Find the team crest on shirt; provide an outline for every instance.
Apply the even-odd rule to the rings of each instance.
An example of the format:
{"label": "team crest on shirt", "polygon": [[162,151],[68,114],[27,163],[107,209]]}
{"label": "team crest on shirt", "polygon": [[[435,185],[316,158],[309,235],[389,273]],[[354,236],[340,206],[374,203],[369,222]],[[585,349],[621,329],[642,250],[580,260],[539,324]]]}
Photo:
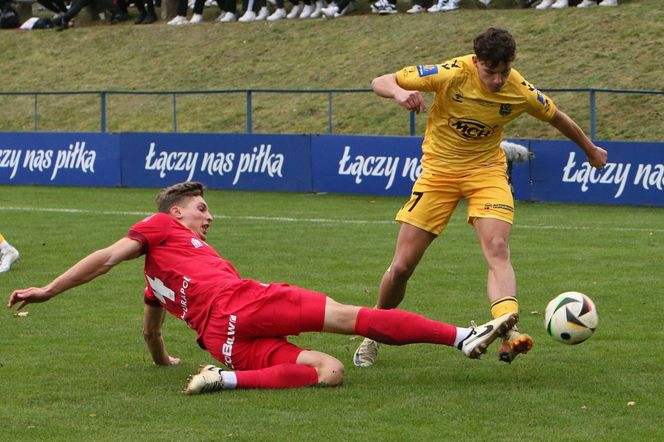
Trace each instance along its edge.
{"label": "team crest on shirt", "polygon": [[436,65],[418,65],[417,68],[419,76],[420,77],[436,74],[438,73],[438,66]]}
{"label": "team crest on shirt", "polygon": [[192,245],[196,248],[199,248],[203,246],[204,245],[203,242],[196,238],[192,238],[191,241]]}
{"label": "team crest on shirt", "polygon": [[512,111],[512,107],[511,104],[501,104],[500,106],[499,113],[500,115],[505,117],[506,116],[510,115]]}

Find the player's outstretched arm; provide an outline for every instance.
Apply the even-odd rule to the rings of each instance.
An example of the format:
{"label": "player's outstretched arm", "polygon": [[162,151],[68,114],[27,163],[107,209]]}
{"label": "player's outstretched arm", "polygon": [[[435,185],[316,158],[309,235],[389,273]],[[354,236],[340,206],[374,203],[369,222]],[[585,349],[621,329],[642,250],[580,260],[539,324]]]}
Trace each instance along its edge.
{"label": "player's outstretched arm", "polygon": [[420,92],[415,90],[407,90],[400,87],[397,81],[396,74],[392,73],[375,78],[372,82],[372,90],[378,95],[385,98],[392,98],[400,105],[412,112],[418,113],[426,111],[426,105]]}
{"label": "player's outstretched arm", "polygon": [[585,153],[588,159],[589,164],[599,170],[603,169],[607,161],[607,152],[602,148],[594,144],[574,121],[562,111],[556,109],[553,117],[550,121],[550,124],[560,131],[564,135],[576,143]]}
{"label": "player's outstretched arm", "polygon": [[37,303],[44,302],[69,289],[85,283],[107,272],[120,262],[140,256],[141,252],[141,246],[139,242],[127,238],[123,238],[110,246],[96,251],[84,258],[44,287],[15,290],[9,297],[7,307],[10,308],[19,303],[19,310],[29,303]]}
{"label": "player's outstretched arm", "polygon": [[144,309],[143,334],[146,344],[154,362],[157,365],[175,365],[180,363],[180,359],[170,356],[166,349],[162,334],[162,329],[165,316],[165,312],[164,307],[145,304]]}

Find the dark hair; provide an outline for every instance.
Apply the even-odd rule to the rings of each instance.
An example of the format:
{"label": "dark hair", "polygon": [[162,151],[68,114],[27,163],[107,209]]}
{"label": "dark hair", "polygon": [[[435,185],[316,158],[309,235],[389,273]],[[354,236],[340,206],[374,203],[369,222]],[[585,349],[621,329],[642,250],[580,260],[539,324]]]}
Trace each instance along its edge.
{"label": "dark hair", "polygon": [[161,190],[157,195],[156,199],[157,207],[159,212],[168,213],[171,207],[180,203],[183,199],[196,196],[203,196],[204,192],[204,184],[197,182],[183,182],[168,187]]}
{"label": "dark hair", "polygon": [[515,58],[516,48],[516,44],[512,36],[507,30],[503,29],[490,27],[474,39],[474,51],[478,59],[486,63],[490,68],[494,68],[501,63],[507,63],[512,62]]}

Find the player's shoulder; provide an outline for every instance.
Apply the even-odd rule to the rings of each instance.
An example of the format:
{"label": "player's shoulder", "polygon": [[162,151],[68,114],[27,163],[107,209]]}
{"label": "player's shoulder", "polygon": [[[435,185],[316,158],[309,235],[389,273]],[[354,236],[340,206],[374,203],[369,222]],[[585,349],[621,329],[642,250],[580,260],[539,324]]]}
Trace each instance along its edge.
{"label": "player's shoulder", "polygon": [[159,212],[150,215],[146,217],[142,220],[137,223],[137,226],[165,226],[173,224],[175,220],[169,215],[165,213]]}

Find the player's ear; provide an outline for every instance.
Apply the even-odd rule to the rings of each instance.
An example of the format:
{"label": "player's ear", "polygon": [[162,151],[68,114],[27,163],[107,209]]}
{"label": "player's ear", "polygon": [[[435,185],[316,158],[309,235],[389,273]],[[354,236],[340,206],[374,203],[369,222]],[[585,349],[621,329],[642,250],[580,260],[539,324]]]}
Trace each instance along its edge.
{"label": "player's ear", "polygon": [[170,207],[169,212],[171,215],[172,216],[177,219],[180,219],[182,216],[181,208],[178,206],[175,205]]}

